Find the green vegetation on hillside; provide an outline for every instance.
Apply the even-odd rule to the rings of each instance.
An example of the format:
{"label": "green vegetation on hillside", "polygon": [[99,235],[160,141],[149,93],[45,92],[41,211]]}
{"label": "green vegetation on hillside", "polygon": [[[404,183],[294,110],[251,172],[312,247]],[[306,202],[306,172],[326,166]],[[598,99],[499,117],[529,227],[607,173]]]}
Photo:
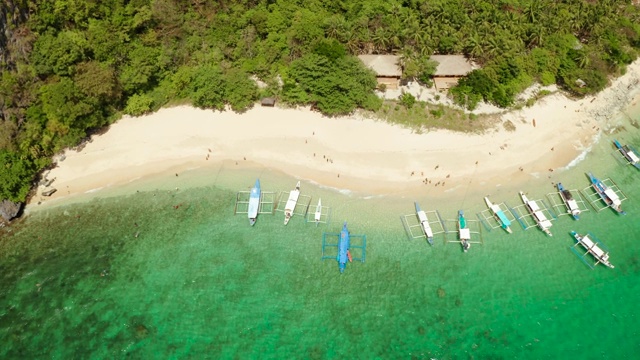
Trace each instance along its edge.
{"label": "green vegetation on hillside", "polygon": [[[383,102],[374,96],[375,76],[353,56],[368,53],[400,53],[406,75],[426,83],[434,69],[428,55],[464,53],[483,66],[450,92],[458,103],[472,109],[481,99],[505,107],[512,105],[515,95],[533,82],[556,83],[577,95],[594,93],[606,86],[610,74],[618,75],[635,58],[640,47],[640,9],[629,1],[593,0],[499,0],[352,0],[348,1],[238,0],[129,0],[86,1],[82,0],[14,0],[0,4],[1,25],[0,51],[0,197],[23,202],[36,174],[49,165],[52,154],[77,144],[89,134],[111,123],[122,114],[140,115],[172,102],[188,102],[203,108],[224,109],[226,105],[239,112],[249,109],[261,96],[274,96],[291,105],[304,104],[330,115],[351,113],[357,108],[379,110]],[[259,79],[267,85],[259,89],[253,78]],[[405,98],[404,106],[414,106],[410,98]]]}

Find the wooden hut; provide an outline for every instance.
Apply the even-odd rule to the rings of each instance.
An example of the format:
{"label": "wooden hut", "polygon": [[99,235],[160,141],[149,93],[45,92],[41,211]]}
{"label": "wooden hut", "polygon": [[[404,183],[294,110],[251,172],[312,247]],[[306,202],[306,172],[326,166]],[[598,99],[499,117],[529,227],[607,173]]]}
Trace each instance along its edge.
{"label": "wooden hut", "polygon": [[393,90],[398,89],[400,79],[402,75],[402,70],[399,64],[399,57],[395,55],[359,55],[358,57],[364,64],[375,72],[377,80],[379,86],[383,84],[388,89]]}
{"label": "wooden hut", "polygon": [[433,76],[434,83],[437,90],[446,90],[456,85],[460,79],[475,69],[474,63],[472,63],[462,55],[431,55],[430,59],[437,62],[438,64],[436,71]]}

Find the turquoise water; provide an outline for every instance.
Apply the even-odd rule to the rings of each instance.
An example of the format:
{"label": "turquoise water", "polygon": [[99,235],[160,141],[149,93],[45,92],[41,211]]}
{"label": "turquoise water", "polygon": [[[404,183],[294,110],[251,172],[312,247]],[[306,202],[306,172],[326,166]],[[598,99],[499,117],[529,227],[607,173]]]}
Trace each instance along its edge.
{"label": "turquoise water", "polygon": [[[553,190],[551,182],[560,181],[570,188],[582,189],[589,185],[583,172],[591,170],[601,178],[612,177],[629,198],[623,205],[628,214],[620,217],[611,210],[586,212],[578,223],[564,215],[554,222],[552,239],[535,229],[523,230],[514,223],[514,233],[482,230],[483,245],[474,244],[467,254],[440,234],[432,248],[423,240],[407,240],[399,216],[413,212],[413,200],[418,200],[425,209],[438,209],[444,218],[453,220],[459,207],[472,217],[485,208],[481,193],[457,194],[446,202],[423,194],[413,199],[344,194],[303,182],[302,193],[333,207],[329,225],[313,226],[296,215],[285,228],[282,213],[260,216],[255,227],[249,227],[246,215],[232,215],[236,190],[248,190],[259,175],[264,190],[289,190],[296,180],[264,169],[221,169],[213,174],[195,172],[138,182],[121,188],[114,195],[36,211],[10,229],[0,229],[0,333],[2,358],[140,358],[285,358],[326,359],[336,358],[539,359],[543,358],[618,359],[640,352],[638,325],[640,290],[640,171],[614,161],[611,136],[604,136],[586,160],[570,170],[524,184],[532,199],[542,198]],[[341,276],[336,261],[320,260],[323,231],[339,232],[343,220],[348,220],[351,232],[367,235],[366,263],[352,262]],[[570,230],[595,233],[609,248],[614,269],[586,267],[571,251]],[[516,188],[490,189],[493,202],[520,204]],[[640,149],[640,133],[627,118],[625,130],[614,136]]]}

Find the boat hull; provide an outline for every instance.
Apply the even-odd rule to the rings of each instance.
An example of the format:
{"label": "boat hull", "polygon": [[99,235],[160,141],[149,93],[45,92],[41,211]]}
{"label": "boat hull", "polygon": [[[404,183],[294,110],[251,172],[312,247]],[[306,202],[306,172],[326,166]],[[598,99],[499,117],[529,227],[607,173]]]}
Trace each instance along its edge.
{"label": "boat hull", "polygon": [[466,219],[465,219],[463,211],[459,209],[458,216],[458,224],[459,238],[463,251],[466,252],[468,251],[471,245],[470,242],[470,231],[467,227]]}
{"label": "boat hull", "polygon": [[294,213],[300,193],[300,182],[298,182],[295,188],[290,193],[287,201],[285,206],[284,215],[285,213],[284,225],[287,225]]}
{"label": "boat hull", "polygon": [[250,193],[248,208],[248,216],[250,225],[252,226],[256,223],[260,205],[261,191],[260,183],[259,179],[257,179]]}
{"label": "boat hull", "polygon": [[346,268],[346,264],[350,257],[349,248],[350,250],[350,234],[347,227],[346,221],[343,225],[343,228],[340,233],[340,238],[338,246],[338,257],[339,269],[340,273],[344,272]]}
{"label": "boat hull", "polygon": [[319,199],[314,216],[314,220],[316,223],[316,224],[320,222],[322,214],[322,210],[321,199]]}

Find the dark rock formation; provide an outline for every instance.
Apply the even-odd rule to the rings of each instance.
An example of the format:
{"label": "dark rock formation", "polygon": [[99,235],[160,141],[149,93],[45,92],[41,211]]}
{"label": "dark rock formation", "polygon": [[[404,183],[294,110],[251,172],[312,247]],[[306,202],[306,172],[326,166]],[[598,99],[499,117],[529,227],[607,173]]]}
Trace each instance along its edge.
{"label": "dark rock formation", "polygon": [[11,201],[7,200],[3,200],[0,204],[0,216],[7,221],[9,221],[17,216],[18,216],[22,206],[22,203],[15,203]]}

